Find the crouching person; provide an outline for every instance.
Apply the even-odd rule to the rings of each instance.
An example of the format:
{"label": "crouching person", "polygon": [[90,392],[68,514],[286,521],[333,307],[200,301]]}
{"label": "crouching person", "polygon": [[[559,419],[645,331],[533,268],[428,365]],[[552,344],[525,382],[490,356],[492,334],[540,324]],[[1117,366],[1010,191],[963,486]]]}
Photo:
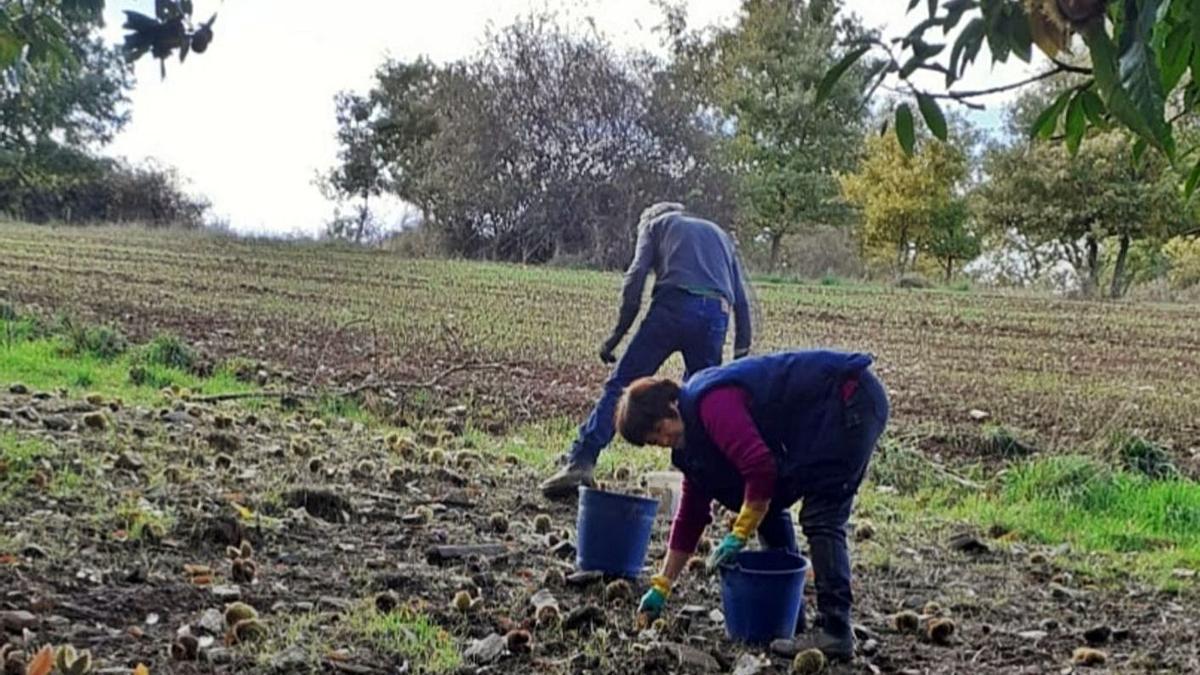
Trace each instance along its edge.
{"label": "crouching person", "polygon": [[819,648],[831,659],[848,660],[853,656],[851,573],[846,531],[853,501],[889,413],[885,390],[869,368],[872,360],[869,355],[828,351],[800,351],[749,358],[701,371],[681,386],[671,379],[646,377],[633,382],[624,392],[617,406],[616,426],[625,439],[635,445],[650,444],[672,449],[672,463],[684,474],[682,496],[671,530],[667,557],[638,610],[652,619],[662,612],[673,585],[709,523],[713,499],[738,514],[732,528],[708,558],[708,570],[733,561],[755,532],[763,546],[798,552],[790,507],[802,501],[799,519],[808,544],[816,585],[820,632],[800,639],[800,649]]}

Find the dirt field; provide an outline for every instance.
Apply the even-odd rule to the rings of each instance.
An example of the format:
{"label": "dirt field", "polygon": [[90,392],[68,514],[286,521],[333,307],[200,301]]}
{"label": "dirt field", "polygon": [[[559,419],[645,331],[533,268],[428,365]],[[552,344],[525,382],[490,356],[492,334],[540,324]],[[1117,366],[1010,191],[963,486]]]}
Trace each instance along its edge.
{"label": "dirt field", "polygon": [[[318,380],[356,381],[367,373],[396,378],[432,375],[465,360],[505,362],[506,368],[467,378],[479,413],[507,421],[528,421],[584,411],[607,372],[593,355],[615,320],[618,276],[597,273],[436,261],[405,261],[388,254],[307,245],[239,241],[203,235],[103,229],[48,229],[0,224],[0,296],[118,324],[137,338],[170,329],[219,357],[233,355],[264,359]],[[1031,435],[1040,448],[1068,449],[1124,431],[1138,431],[1183,454],[1200,447],[1200,379],[1186,375],[1200,371],[1200,307],[1095,303],[1022,296],[848,286],[764,284],[757,288],[765,320],[754,348],[759,352],[791,347],[828,346],[872,352],[894,402],[894,427],[951,439],[974,426],[967,414],[974,408],[989,413],[991,421]]]}
{"label": "dirt field", "polygon": [[[89,648],[100,665],[122,668],[145,662],[156,672],[397,672],[477,669],[460,655],[473,640],[525,630],[532,635],[531,651],[501,656],[486,672],[680,672],[674,645],[685,645],[715,660],[695,671],[730,668],[745,650],[724,639],[722,626],[709,615],[721,606],[716,579],[692,572],[673,597],[670,623],[658,632],[638,632],[633,620],[639,588],[596,578],[572,579],[572,547],[574,520],[574,506],[545,503],[528,489],[540,476],[519,459],[454,435],[406,432],[398,445],[355,423],[315,422],[303,415],[184,405],[177,411],[108,410],[105,430],[88,430],[82,417],[95,407],[76,401],[0,396],[0,409],[69,420],[72,430],[47,432],[45,423],[18,422],[23,437],[34,440],[32,477],[10,494],[3,508],[9,549],[0,572],[5,609],[0,614],[14,644],[25,627],[41,642]],[[868,499],[856,521],[878,518],[880,535],[855,543],[861,656],[831,672],[1049,672],[1064,668],[1089,629],[1116,631],[1101,641],[1115,672],[1194,672],[1200,661],[1194,637],[1195,599],[1132,585],[1117,591],[1058,566],[1053,546],[1000,547],[985,534],[969,545],[955,544],[946,525],[892,530],[884,509]],[[894,615],[905,609],[955,620],[957,630],[946,645],[894,628]],[[259,641],[231,641],[220,613],[236,599],[257,609],[268,636]],[[440,563],[430,554],[439,544],[501,544],[499,551]],[[388,591],[422,623],[386,623],[374,604]],[[181,629],[203,641],[200,661],[177,661],[167,656]],[[252,546],[253,578],[237,577],[225,550],[245,540]],[[546,590],[558,601],[559,620],[537,621],[532,596]],[[662,555],[667,522],[660,518],[650,557]],[[610,489],[638,492],[637,479],[609,480]],[[457,591],[471,593],[468,612],[452,607]],[[787,660],[777,657],[759,672],[786,672]]]}
{"label": "dirt field", "polygon": [[[632,617],[647,576],[629,585],[574,573],[575,505],[545,502],[533,488],[564,441],[557,417],[581,413],[606,373],[590,354],[615,315],[615,275],[457,263],[404,261],[379,253],[140,231],[45,229],[3,224],[0,228],[0,300],[31,314],[114,322],[138,343],[169,330],[202,351],[187,393],[123,381],[107,392],[102,368],[48,350],[50,365],[25,362],[40,351],[0,345],[0,647],[15,673],[43,643],[91,650],[95,672],[127,673],[140,662],[153,673],[454,673],[788,672],[789,658],[726,640],[717,579],[690,571],[672,598],[666,624],[639,631]],[[1194,307],[1121,305],[944,291],[783,284],[759,286],[766,321],[759,350],[792,345],[831,345],[874,352],[898,416],[865,484],[852,522],[858,654],[834,673],[1200,672],[1195,579],[1200,568],[1200,488],[1193,482],[1200,450],[1199,311]],[[1077,453],[1099,457],[1117,432],[1137,433],[1185,476],[1164,480],[1051,460]],[[606,454],[601,477],[608,489],[639,493],[642,469],[666,465],[661,454],[621,449]],[[251,366],[242,387],[299,392],[305,396],[204,400],[229,389],[231,358]],[[648,565],[662,556],[669,522],[658,518]],[[954,622],[949,639],[933,641],[925,631],[936,618]],[[1093,644],[1105,663],[1077,666],[1072,656]],[[350,398],[306,396],[378,381]],[[47,373],[35,386],[14,387],[17,372]],[[446,557],[455,545],[488,546],[462,558]],[[904,610],[916,614],[915,631],[895,625]],[[1081,502],[1095,522],[1068,521]]]}

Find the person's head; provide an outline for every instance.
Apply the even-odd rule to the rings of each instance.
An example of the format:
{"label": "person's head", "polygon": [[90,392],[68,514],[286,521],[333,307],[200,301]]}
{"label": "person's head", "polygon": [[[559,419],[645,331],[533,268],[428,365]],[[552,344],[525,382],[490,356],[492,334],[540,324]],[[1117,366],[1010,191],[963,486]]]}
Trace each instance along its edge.
{"label": "person's head", "polygon": [[618,403],[615,418],[616,426],[623,439],[636,446],[653,445],[671,448],[681,447],[684,437],[684,427],[678,406],[680,387],[674,380],[661,377],[647,377],[636,380],[625,389]]}
{"label": "person's head", "polygon": [[639,219],[639,224],[644,224],[668,213],[682,212],[686,209],[683,204],[674,202],[659,202],[646,207],[641,213]]}

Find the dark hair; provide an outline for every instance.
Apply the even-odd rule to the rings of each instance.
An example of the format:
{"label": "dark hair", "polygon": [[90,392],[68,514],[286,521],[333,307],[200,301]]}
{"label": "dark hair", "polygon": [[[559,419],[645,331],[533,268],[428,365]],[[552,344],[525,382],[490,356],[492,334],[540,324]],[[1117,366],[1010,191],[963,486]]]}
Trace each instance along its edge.
{"label": "dark hair", "polygon": [[646,437],[654,431],[660,421],[677,417],[677,412],[671,406],[679,399],[680,387],[675,381],[664,377],[643,377],[630,384],[623,393],[618,403],[615,414],[615,424],[619,432],[625,440],[636,446],[644,446]]}

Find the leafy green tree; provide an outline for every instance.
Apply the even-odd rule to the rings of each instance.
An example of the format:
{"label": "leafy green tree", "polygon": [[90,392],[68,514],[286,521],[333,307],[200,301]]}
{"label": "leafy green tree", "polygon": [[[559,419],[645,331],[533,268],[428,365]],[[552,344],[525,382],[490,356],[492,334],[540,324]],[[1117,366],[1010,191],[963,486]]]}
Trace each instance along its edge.
{"label": "leafy green tree", "polygon": [[[81,41],[80,28],[97,29],[103,25],[104,0],[7,0],[0,8],[0,68],[11,85],[15,74],[9,68],[23,63],[39,68],[50,75],[79,66],[78,46]],[[206,51],[214,36],[215,14],[204,22],[193,22],[193,0],[155,0],[155,15],[149,16],[133,11],[126,11],[124,52],[131,62],[148,53],[159,59],[165,78],[165,60],[178,52],[181,63],[190,52],[201,53]]]}
{"label": "leafy green tree", "polygon": [[[1184,186],[1189,195],[1200,180],[1200,163],[1188,152],[1177,150],[1178,130],[1196,111],[1200,90],[1200,4],[1181,0],[948,0],[908,0],[910,14],[923,4],[926,15],[894,43],[877,40],[860,41],[844,60],[827,72],[827,81],[836,81],[849,65],[868,54],[884,58],[887,65],[878,73],[879,80],[893,76],[905,82],[933,135],[945,137],[940,102],[952,101],[969,105],[986,95],[1022,88],[1066,72],[1080,76],[1080,82],[1050,102],[1035,119],[1029,134],[1061,138],[1073,153],[1090,131],[1121,126],[1137,138],[1137,155],[1152,146],[1171,162],[1193,163]],[[1050,65],[1040,73],[1020,81],[969,91],[955,85],[974,64],[985,43],[995,63],[1016,59],[1031,63],[1035,44],[1050,60]],[[911,151],[914,137],[912,107],[906,102],[895,108],[895,124],[903,146]],[[944,76],[944,88],[926,88],[913,81],[914,74],[933,71]],[[1087,64],[1077,65],[1063,55],[1080,39],[1086,47]],[[1065,131],[1057,136],[1050,131],[1061,126]]]}
{"label": "leafy green tree", "polygon": [[[378,124],[372,119],[372,102],[366,97],[344,91],[336,97],[337,138],[339,142],[339,164],[318,179],[318,186],[326,197],[339,204],[338,211],[327,227],[327,234],[335,238],[344,239],[359,243],[377,236],[370,201],[384,192],[386,185],[384,158],[377,137]],[[340,205],[347,201],[355,201],[351,216],[341,214]]]}
{"label": "leafy green tree", "polygon": [[[637,217],[646,204],[666,199],[683,201],[698,212],[727,223],[725,173],[711,150],[714,131],[696,113],[696,101],[660,61],[641,54],[620,54],[596,32],[577,32],[547,16],[533,15],[491,34],[479,54],[438,68],[425,61],[387,63],[377,72],[375,86],[363,99],[369,111],[343,130],[359,129],[372,152],[355,161],[356,136],[343,136],[340,174],[359,175],[421,211],[423,223],[451,253],[467,256],[533,263],[556,259],[611,267],[628,264]],[[356,166],[370,166],[369,171],[354,174]]]}
{"label": "leafy green tree", "polygon": [[965,198],[951,197],[946,203],[934,209],[930,222],[927,249],[932,256],[939,261],[943,272],[943,280],[948,284],[961,265],[974,259],[981,254],[982,248],[981,238],[972,226],[972,214]]}
{"label": "leafy green tree", "polygon": [[[69,222],[139,222],[149,224],[199,226],[208,203],[185,195],[174,172],[154,165],[137,166],[95,155],[96,150],[110,141],[129,120],[127,93],[133,82],[127,52],[105,43],[100,36],[103,2],[84,0],[16,0],[0,4],[0,212],[35,222],[58,220]],[[160,8],[179,7],[172,2],[159,1]]]}
{"label": "leafy green tree", "polygon": [[826,105],[816,105],[821,77],[845,50],[838,45],[863,38],[865,32],[856,19],[844,14],[838,0],[743,0],[737,23],[707,36],[683,36],[676,26],[675,45],[680,68],[692,74],[694,85],[716,109],[730,131],[722,146],[723,156],[734,175],[740,224],[748,225],[753,235],[769,242],[771,267],[775,269],[783,240],[800,230],[826,224],[846,224],[850,216],[840,198],[836,175],[853,168],[861,148],[865,110],[862,101],[864,73],[856,66],[828,93]]}
{"label": "leafy green tree", "polygon": [[71,146],[90,147],[107,143],[128,121],[126,94],[132,83],[131,74],[119,51],[106,45],[94,35],[92,25],[85,23],[71,25],[75,38],[71,50],[73,59],[63,64],[20,60],[3,70],[8,84],[0,100],[0,146],[14,153],[27,153],[39,143],[61,142]]}
{"label": "leafy green tree", "polygon": [[1177,180],[1164,160],[1138,155],[1133,141],[1117,130],[1084,138],[1076,155],[1061,145],[1043,142],[1020,143],[991,152],[985,162],[986,179],[979,187],[975,202],[980,219],[992,232],[1014,232],[1034,248],[1050,252],[1052,258],[1066,259],[1083,279],[1086,293],[1099,293],[1103,268],[1103,247],[1111,240],[1114,252],[1108,296],[1116,298],[1124,294],[1132,280],[1128,259],[1134,243],[1148,240],[1165,241],[1192,221],[1176,188]]}

